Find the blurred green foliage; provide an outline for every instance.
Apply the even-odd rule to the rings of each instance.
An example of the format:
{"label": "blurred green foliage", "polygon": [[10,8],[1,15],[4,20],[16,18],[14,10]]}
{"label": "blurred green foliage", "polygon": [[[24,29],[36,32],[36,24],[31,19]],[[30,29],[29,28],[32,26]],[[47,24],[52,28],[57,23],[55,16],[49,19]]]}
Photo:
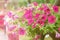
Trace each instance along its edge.
{"label": "blurred green foliage", "polygon": [[[24,1],[20,0],[19,5],[20,6],[26,6],[28,4],[28,0],[22,0]],[[36,2],[40,4],[41,3],[46,3],[47,0],[31,0],[31,2]],[[49,0],[50,5],[51,4],[54,4],[55,0]]]}
{"label": "blurred green foliage", "polygon": [[44,0],[32,0],[33,3],[35,1],[39,3],[44,3],[46,1]]}
{"label": "blurred green foliage", "polygon": [[[32,0],[32,2],[37,1],[35,2],[42,3],[46,3],[47,0]],[[49,0],[49,3],[54,3],[56,1],[54,0]]]}
{"label": "blurred green foliage", "polygon": [[26,6],[27,4],[27,2],[25,1],[23,2],[19,2],[19,6]]}

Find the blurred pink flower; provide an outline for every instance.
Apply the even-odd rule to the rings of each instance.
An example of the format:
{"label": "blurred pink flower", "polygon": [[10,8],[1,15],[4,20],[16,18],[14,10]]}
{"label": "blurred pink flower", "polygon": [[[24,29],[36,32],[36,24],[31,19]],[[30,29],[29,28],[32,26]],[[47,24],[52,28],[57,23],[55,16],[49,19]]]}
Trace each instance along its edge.
{"label": "blurred pink flower", "polygon": [[32,26],[32,28],[35,28],[37,23],[34,23]]}
{"label": "blurred pink flower", "polygon": [[24,15],[25,18],[28,19],[32,18],[32,15],[27,13],[27,14]]}
{"label": "blurred pink flower", "polygon": [[4,24],[4,20],[2,20],[4,19],[0,20],[0,25],[3,25]]}
{"label": "blurred pink flower", "polygon": [[54,12],[58,12],[59,11],[59,7],[57,6],[53,6],[53,8]]}
{"label": "blurred pink flower", "polygon": [[42,4],[42,7],[45,14],[48,15],[50,14],[50,10],[48,6],[44,4]]}
{"label": "blurred pink flower", "polygon": [[8,36],[8,40],[19,40],[19,35],[16,33],[9,33]]}
{"label": "blurred pink flower", "polygon": [[50,13],[50,9],[47,7],[44,8],[44,13],[47,15],[51,14]]}
{"label": "blurred pink flower", "polygon": [[4,15],[0,15],[0,19],[3,19],[4,17]]}
{"label": "blurred pink flower", "polygon": [[9,17],[10,19],[13,15],[12,12],[8,12],[8,14],[7,14]]}
{"label": "blurred pink flower", "polygon": [[33,19],[28,19],[28,25],[30,25],[35,21]]}
{"label": "blurred pink flower", "polygon": [[4,15],[0,15],[0,25],[4,24]]}
{"label": "blurred pink flower", "polygon": [[30,9],[28,10],[26,10],[24,16],[23,17],[27,19],[28,19],[32,18],[33,14],[32,16],[32,10]]}
{"label": "blurred pink flower", "polygon": [[25,35],[26,33],[26,32],[25,28],[19,28],[18,33],[20,35]]}
{"label": "blurred pink flower", "polygon": [[43,9],[45,7],[49,7],[45,4],[42,4]]}
{"label": "blurred pink flower", "polygon": [[28,10],[26,10],[24,16],[23,17],[27,19],[28,23],[28,25],[31,25],[33,22],[34,21],[33,18],[32,10],[30,9]]}
{"label": "blurred pink flower", "polygon": [[60,38],[60,35],[57,31],[56,34],[55,38],[56,36],[56,38]]}
{"label": "blurred pink flower", "polygon": [[16,25],[11,25],[13,26],[9,26],[8,30],[11,31],[13,31],[16,27]]}
{"label": "blurred pink flower", "polygon": [[0,29],[5,30],[6,28],[4,24],[4,20],[0,20]]}
{"label": "blurred pink flower", "polygon": [[45,24],[43,20],[39,20],[38,22],[41,26],[45,26],[43,25]]}
{"label": "blurred pink flower", "polygon": [[53,15],[52,15],[48,17],[48,22],[52,24],[55,23],[56,19],[57,18]]}
{"label": "blurred pink flower", "polygon": [[47,15],[43,14],[42,15],[41,20],[44,21],[46,21],[47,17]]}
{"label": "blurred pink flower", "polygon": [[58,29],[59,33],[60,31],[60,26]]}
{"label": "blurred pink flower", "polygon": [[12,12],[8,12],[8,14],[7,14],[9,18],[12,18],[14,20],[18,18],[18,15],[13,14]]}
{"label": "blurred pink flower", "polygon": [[40,35],[36,35],[34,39],[32,40],[38,40],[42,37]]}
{"label": "blurred pink flower", "polygon": [[13,18],[11,19],[15,20],[20,17],[17,16],[19,15],[15,15],[11,17]]}
{"label": "blurred pink flower", "polygon": [[38,19],[40,15],[38,12],[34,17],[34,18]]}
{"label": "blurred pink flower", "polygon": [[6,29],[4,23],[4,18],[5,16],[4,15],[0,15],[0,29],[5,30]]}
{"label": "blurred pink flower", "polygon": [[4,24],[4,15],[0,15],[0,23],[1,25]]}
{"label": "blurred pink flower", "polygon": [[37,2],[33,2],[34,6],[38,6],[38,3]]}
{"label": "blurred pink flower", "polygon": [[43,10],[43,8],[39,7],[38,10]]}
{"label": "blurred pink flower", "polygon": [[7,26],[9,25],[9,23],[5,21],[4,20],[4,25]]}

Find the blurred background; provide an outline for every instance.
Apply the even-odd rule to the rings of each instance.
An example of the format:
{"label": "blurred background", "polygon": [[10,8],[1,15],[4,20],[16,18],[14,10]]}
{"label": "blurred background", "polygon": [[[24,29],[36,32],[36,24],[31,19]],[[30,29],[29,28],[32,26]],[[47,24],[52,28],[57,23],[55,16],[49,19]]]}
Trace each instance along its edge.
{"label": "blurred background", "polygon": [[33,3],[35,1],[39,3],[39,4],[44,3],[54,4],[56,0],[0,0],[0,8],[6,8],[4,7],[9,8],[13,7],[11,8],[16,7],[17,8],[18,7],[27,6],[29,4]]}

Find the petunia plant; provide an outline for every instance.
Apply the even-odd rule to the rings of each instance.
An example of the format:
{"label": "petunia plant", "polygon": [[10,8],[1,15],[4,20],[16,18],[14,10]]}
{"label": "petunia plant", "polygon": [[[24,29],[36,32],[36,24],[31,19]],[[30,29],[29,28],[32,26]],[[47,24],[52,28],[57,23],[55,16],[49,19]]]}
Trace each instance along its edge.
{"label": "petunia plant", "polygon": [[[34,2],[33,4],[34,4],[34,7],[31,7],[25,10],[23,17],[22,17],[22,20],[24,20],[24,21],[21,21],[22,23],[21,24],[23,24],[21,26],[23,25],[24,26],[26,27],[27,30],[27,33],[32,38],[30,40],[40,40],[41,39],[41,40],[44,40],[44,38],[46,34],[49,34],[53,38],[53,40],[56,40],[57,38],[60,38],[60,37],[58,37],[60,35],[56,36],[57,34],[59,34],[60,31],[60,12],[59,11],[60,8],[58,6],[54,5],[53,6],[49,6],[45,4],[42,4],[42,5],[38,5],[38,3]],[[51,34],[53,34],[51,35]],[[53,35],[53,36],[52,36]]]}

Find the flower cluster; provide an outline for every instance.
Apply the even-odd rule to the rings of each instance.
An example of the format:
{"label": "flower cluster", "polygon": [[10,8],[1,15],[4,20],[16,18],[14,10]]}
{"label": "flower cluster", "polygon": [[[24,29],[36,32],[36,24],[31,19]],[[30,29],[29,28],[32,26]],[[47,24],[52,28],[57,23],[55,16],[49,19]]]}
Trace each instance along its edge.
{"label": "flower cluster", "polygon": [[[5,14],[0,15],[0,30],[3,30],[5,34],[6,33],[8,37],[8,40],[19,40],[19,35],[25,35],[26,33],[26,32],[25,28],[24,28],[20,26],[19,25],[21,24],[17,24],[21,22],[18,21],[19,16],[12,11],[7,11],[9,12],[5,12],[7,13]],[[17,23],[16,22],[17,19]]]}
{"label": "flower cluster", "polygon": [[[60,19],[59,19],[60,17],[59,17],[60,14],[59,14],[59,7],[55,5],[54,5],[50,7],[47,5],[46,4],[43,4],[39,6],[38,3],[35,2],[33,3],[34,7],[33,8],[29,8],[29,9],[25,10],[25,13],[24,13],[23,17],[26,21],[25,22],[27,22],[27,24],[29,27],[28,28],[29,29],[29,32],[31,32],[32,35],[33,35],[32,33],[33,31],[36,33],[34,35],[37,35],[43,32],[43,34],[45,34],[52,31],[52,32],[56,32],[56,30],[60,30],[60,26],[58,26],[59,25],[59,21]],[[37,30],[37,28],[41,30]],[[54,28],[56,28],[55,30]],[[37,31],[37,33],[35,31]],[[53,29],[51,30],[51,29]],[[41,32],[41,31],[43,31]],[[33,9],[33,10],[32,10]],[[26,23],[25,23],[26,24]],[[29,33],[30,34],[30,33]]]}
{"label": "flower cluster", "polygon": [[[57,12],[58,14],[58,10],[59,11],[57,6],[53,6],[53,9],[51,9],[46,5],[41,5],[43,6],[36,9],[40,9],[38,10],[34,10],[28,9],[25,11],[24,18],[27,19],[28,23],[28,25],[32,25],[32,29],[33,28],[37,25],[35,24],[41,24],[39,25],[43,26],[47,23],[54,24],[56,21],[56,16],[50,11],[53,10],[53,12]],[[41,12],[37,12],[37,13],[34,11],[43,11]],[[34,6],[36,4],[35,2]],[[43,10],[40,10],[41,9]],[[46,23],[46,21],[47,21],[47,22]]]}

